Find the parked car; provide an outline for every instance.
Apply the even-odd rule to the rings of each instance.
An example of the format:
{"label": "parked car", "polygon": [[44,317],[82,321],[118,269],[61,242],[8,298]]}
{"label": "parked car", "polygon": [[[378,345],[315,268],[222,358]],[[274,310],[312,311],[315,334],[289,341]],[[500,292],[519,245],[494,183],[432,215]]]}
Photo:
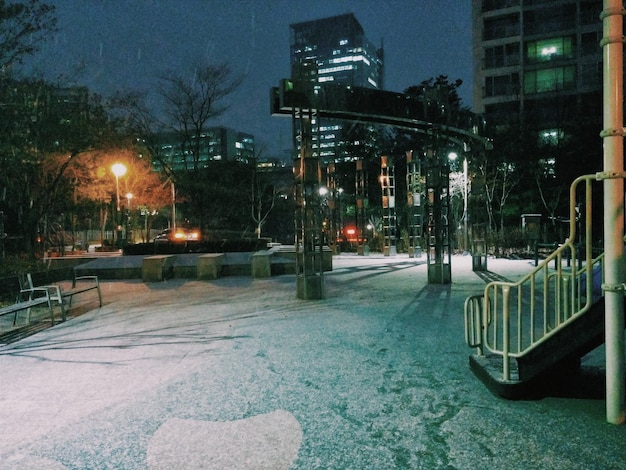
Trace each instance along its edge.
{"label": "parked car", "polygon": [[197,241],[201,239],[199,230],[193,229],[180,228],[176,228],[175,230],[170,229],[166,229],[161,232],[155,236],[155,242],[160,242],[167,241],[174,242]]}

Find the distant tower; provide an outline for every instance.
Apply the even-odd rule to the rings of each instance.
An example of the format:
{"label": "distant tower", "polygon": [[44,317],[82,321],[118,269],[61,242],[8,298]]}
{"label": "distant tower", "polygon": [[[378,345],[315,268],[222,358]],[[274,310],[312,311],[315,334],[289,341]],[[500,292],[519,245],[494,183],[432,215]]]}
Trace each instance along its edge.
{"label": "distant tower", "polygon": [[[291,38],[290,43],[291,71],[293,79],[309,80],[318,83],[331,83],[377,89],[383,89],[384,65],[384,56],[382,48],[377,48],[366,38],[362,27],[352,13],[290,25]],[[340,121],[314,123],[313,135],[319,137],[319,155],[324,161],[343,160],[344,156],[338,154],[338,144],[342,139],[342,131],[344,127]]]}

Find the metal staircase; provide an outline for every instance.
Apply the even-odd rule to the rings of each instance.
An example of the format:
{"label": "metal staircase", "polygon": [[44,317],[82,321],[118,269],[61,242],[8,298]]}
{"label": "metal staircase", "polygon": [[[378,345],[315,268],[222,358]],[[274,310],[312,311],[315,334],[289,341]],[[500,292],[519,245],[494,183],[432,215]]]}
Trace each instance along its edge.
{"label": "metal staircase", "polygon": [[[516,282],[493,281],[487,284],[482,294],[468,297],[464,305],[466,343],[477,351],[470,357],[470,367],[491,391],[500,396],[511,399],[525,398],[541,393],[546,384],[563,373],[567,374],[580,365],[580,358],[604,342],[604,303],[602,290],[604,267],[604,255],[592,256],[592,190],[596,175],[586,175],[576,179],[570,187],[570,235],[561,246],[544,260],[531,272]],[[585,207],[584,222],[584,244],[575,244],[577,219],[577,197],[581,199],[579,207]]]}

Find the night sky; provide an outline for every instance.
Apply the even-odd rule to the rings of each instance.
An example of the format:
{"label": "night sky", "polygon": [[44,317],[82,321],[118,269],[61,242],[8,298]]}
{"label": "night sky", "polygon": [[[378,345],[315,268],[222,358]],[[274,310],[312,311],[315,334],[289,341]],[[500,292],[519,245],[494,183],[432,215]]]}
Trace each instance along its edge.
{"label": "night sky", "polygon": [[467,0],[205,0],[45,0],[56,6],[59,30],[28,66],[38,74],[63,85],[87,85],[92,92],[108,95],[117,90],[153,89],[158,77],[177,69],[189,70],[197,62],[215,64],[227,62],[235,73],[245,76],[242,86],[229,98],[230,110],[210,125],[223,125],[255,135],[257,144],[266,146],[265,157],[277,156],[281,149],[290,149],[290,119],[269,116],[269,89],[290,76],[289,51],[289,24],[353,12],[365,30],[366,37],[377,46],[383,43],[385,51],[385,89],[399,92],[428,78],[443,74],[453,81],[459,78],[464,82],[459,91],[464,105],[471,106],[471,2]]}

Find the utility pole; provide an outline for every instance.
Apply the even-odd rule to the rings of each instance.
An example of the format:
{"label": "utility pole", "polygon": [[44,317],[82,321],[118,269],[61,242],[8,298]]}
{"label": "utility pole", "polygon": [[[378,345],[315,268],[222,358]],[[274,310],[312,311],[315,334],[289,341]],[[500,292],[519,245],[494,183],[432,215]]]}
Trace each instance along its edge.
{"label": "utility pole", "polygon": [[622,0],[604,0],[604,8],[601,16],[603,23],[603,38],[601,44],[603,48],[603,130],[601,134],[604,140],[604,164],[603,168],[604,200],[605,282],[603,286],[605,301],[606,386],[606,420],[612,424],[626,424],[624,369],[625,352],[624,347],[624,244],[624,186],[623,141],[624,137],[623,116],[623,11]]}

